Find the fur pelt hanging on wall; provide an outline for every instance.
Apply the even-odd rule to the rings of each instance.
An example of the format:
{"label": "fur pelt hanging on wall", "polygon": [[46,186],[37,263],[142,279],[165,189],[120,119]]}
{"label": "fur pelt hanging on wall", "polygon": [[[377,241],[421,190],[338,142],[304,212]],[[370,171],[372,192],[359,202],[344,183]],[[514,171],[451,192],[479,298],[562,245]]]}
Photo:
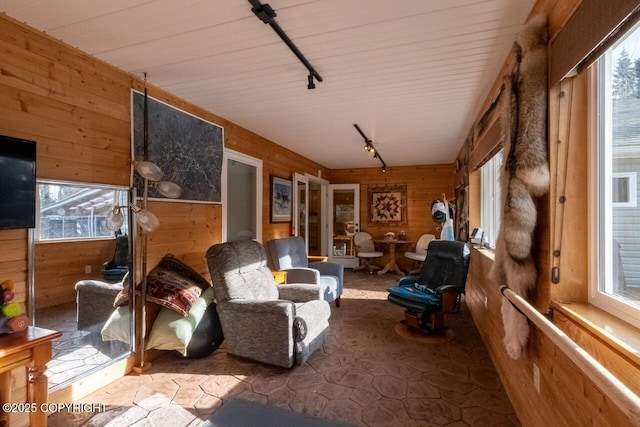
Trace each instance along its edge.
{"label": "fur pelt hanging on wall", "polygon": [[[503,113],[505,121],[503,125],[505,146],[501,176],[502,214],[500,230],[496,246],[495,260],[491,272],[491,279],[500,285],[507,286],[527,300],[537,281],[537,271],[531,252],[534,242],[534,232],[537,220],[536,198],[545,194],[549,188],[548,142],[547,137],[547,21],[545,15],[538,15],[530,20],[519,35],[514,47],[517,60],[513,73],[505,77],[503,96],[501,101],[505,103]],[[516,310],[507,299],[503,297],[501,310],[505,333],[503,342],[511,358],[518,359],[527,343],[529,332],[529,326],[526,317]]]}

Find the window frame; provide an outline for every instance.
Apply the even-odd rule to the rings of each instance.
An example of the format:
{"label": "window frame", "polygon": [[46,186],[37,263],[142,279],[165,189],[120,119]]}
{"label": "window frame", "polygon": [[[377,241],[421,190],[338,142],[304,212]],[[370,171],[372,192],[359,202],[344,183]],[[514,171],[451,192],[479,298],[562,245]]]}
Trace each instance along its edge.
{"label": "window frame", "polygon": [[612,207],[637,207],[637,172],[619,172],[611,174],[613,179],[620,178],[627,178],[627,191],[629,198],[627,201],[621,202],[612,201]]}
{"label": "window frame", "polygon": [[[610,217],[613,206],[612,191],[601,193],[606,178],[613,178],[612,165],[611,144],[606,142],[612,140],[612,73],[606,70],[606,60],[611,61],[611,49],[588,69],[588,112],[587,116],[588,152],[588,190],[589,260],[588,302],[628,323],[637,324],[640,320],[640,304],[636,303],[637,307],[619,297],[607,294],[604,290],[613,288],[613,281],[606,282],[604,278],[613,277],[613,256],[606,256],[613,253],[613,243],[611,237],[613,233],[611,222],[605,219]],[[604,196],[604,203],[600,202]],[[600,262],[604,258],[604,265]]]}
{"label": "window frame", "polygon": [[[501,210],[502,206],[501,199],[501,174],[503,155],[504,149],[500,149],[479,168],[480,178],[480,228],[484,231],[483,240],[483,246],[494,250],[499,232],[502,214]],[[489,181],[494,185],[487,185]],[[500,161],[496,160],[500,155]]]}
{"label": "window frame", "polygon": [[[36,179],[36,226],[34,230],[34,242],[38,244],[44,244],[66,242],[91,241],[108,240],[114,240],[116,237],[115,232],[111,232],[109,236],[74,237],[72,238],[65,237],[59,238],[41,239],[41,210],[40,185],[49,185],[81,187],[95,189],[100,189],[114,191],[121,191],[127,194],[132,191],[131,187],[118,185],[90,183],[82,182],[66,181],[46,179]],[[128,230],[127,225],[129,209],[127,208],[122,211],[125,216],[125,221],[122,228],[124,230]]]}

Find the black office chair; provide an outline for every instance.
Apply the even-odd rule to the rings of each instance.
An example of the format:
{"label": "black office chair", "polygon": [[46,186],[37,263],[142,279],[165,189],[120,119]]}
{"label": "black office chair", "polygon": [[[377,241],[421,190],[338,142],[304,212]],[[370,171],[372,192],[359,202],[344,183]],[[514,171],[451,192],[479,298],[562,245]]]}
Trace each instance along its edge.
{"label": "black office chair", "polygon": [[406,276],[400,279],[398,286],[389,289],[388,301],[405,308],[405,324],[419,329],[427,333],[431,333],[445,329],[444,322],[444,314],[459,312],[461,296],[464,293],[469,263],[470,249],[467,243],[457,241],[433,240],[428,246],[426,258],[417,276]]}
{"label": "black office chair", "polygon": [[103,266],[102,273],[105,280],[110,281],[120,281],[128,271],[128,253],[129,255],[128,239],[128,235],[116,234],[115,249],[113,259],[104,263]]}

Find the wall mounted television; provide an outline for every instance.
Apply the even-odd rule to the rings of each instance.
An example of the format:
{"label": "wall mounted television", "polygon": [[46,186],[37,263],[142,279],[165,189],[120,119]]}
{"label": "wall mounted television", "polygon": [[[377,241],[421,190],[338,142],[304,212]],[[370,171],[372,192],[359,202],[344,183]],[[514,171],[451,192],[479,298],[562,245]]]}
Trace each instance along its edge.
{"label": "wall mounted television", "polygon": [[36,143],[33,141],[0,135],[0,229],[10,229],[35,228],[36,206]]}

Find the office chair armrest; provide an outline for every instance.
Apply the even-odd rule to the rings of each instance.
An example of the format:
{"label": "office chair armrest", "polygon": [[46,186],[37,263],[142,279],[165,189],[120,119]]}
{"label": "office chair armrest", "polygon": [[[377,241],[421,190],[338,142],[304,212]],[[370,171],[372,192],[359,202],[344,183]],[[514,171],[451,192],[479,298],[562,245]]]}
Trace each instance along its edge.
{"label": "office chair armrest", "polygon": [[297,267],[284,270],[282,270],[287,272],[287,283],[299,283],[316,284],[320,283],[320,272],[316,269],[300,267]]}
{"label": "office chair armrest", "polygon": [[436,288],[436,292],[440,295],[441,303],[441,309],[443,313],[451,313],[458,312],[460,307],[460,295],[465,291],[459,287],[452,285],[444,285]]}
{"label": "office chair armrest", "polygon": [[304,302],[322,299],[322,289],[320,286],[313,284],[287,284],[278,286],[279,298],[283,300],[287,300],[295,302]]}
{"label": "office chair armrest", "polygon": [[452,291],[456,293],[464,293],[464,289],[462,289],[458,286],[452,285],[443,285],[433,289],[438,293],[443,293],[448,291]]}
{"label": "office chair armrest", "polygon": [[408,275],[400,278],[398,282],[398,286],[408,286],[418,282],[419,276],[415,275]]}

